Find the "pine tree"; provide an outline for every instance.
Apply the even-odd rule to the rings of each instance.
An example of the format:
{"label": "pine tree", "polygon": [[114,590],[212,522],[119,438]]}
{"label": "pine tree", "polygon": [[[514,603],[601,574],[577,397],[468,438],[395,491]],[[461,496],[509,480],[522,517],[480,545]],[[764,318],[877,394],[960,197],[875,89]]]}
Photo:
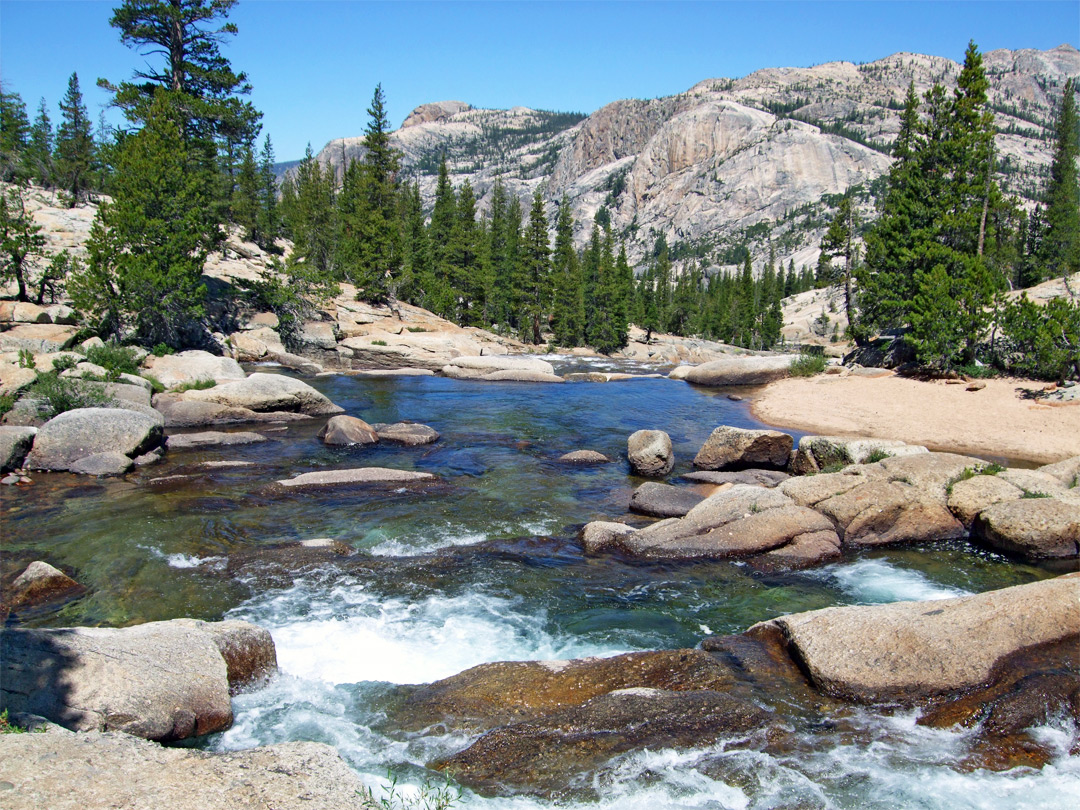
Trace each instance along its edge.
{"label": "pine tree", "polygon": [[17,182],[24,179],[24,152],[27,148],[30,129],[25,103],[17,92],[7,92],[0,83],[0,180],[7,182]]}
{"label": "pine tree", "polygon": [[251,145],[247,145],[243,150],[232,199],[231,221],[243,229],[245,239],[259,244],[264,240],[260,231],[261,187],[259,173]]}
{"label": "pine tree", "polygon": [[844,258],[844,265],[841,271],[845,298],[845,314],[848,319],[849,331],[858,346],[867,344],[867,337],[859,325],[853,289],[853,280],[856,274],[857,248],[855,241],[858,226],[850,192],[842,197],[836,212],[822,240],[821,246],[822,256]]}
{"label": "pine tree", "polygon": [[432,249],[433,271],[433,286],[426,292],[433,312],[444,317],[452,317],[456,304],[456,296],[452,282],[453,278],[452,257],[450,251],[452,233],[456,217],[457,204],[456,195],[450,182],[445,154],[440,161],[434,206],[428,233]]}
{"label": "pine tree", "polygon": [[1080,136],[1075,103],[1076,83],[1070,79],[1066,83],[1056,124],[1055,147],[1045,199],[1045,215],[1046,231],[1041,240],[1039,255],[1048,277],[1062,276],[1080,271],[1080,189],[1076,165],[1080,149]]}
{"label": "pine tree", "polygon": [[554,250],[552,260],[552,276],[554,289],[553,320],[554,341],[561,346],[571,347],[582,345],[584,339],[585,317],[584,289],[580,263],[573,245],[573,219],[568,198],[564,194],[558,209]]}
{"label": "pine tree", "polygon": [[40,259],[46,238],[41,234],[41,226],[37,225],[26,208],[24,191],[17,183],[7,189],[6,193],[0,194],[0,279],[4,284],[14,280],[17,286],[17,300],[28,301],[28,289],[32,281],[31,272],[36,261]]}
{"label": "pine tree", "polygon": [[294,246],[289,262],[290,272],[299,271],[302,263],[307,276],[322,283],[332,284],[339,278],[335,264],[335,229],[334,208],[335,200],[331,171],[323,171],[313,154],[309,144],[294,177],[284,184],[281,207],[283,221]]}
{"label": "pine tree", "polygon": [[257,233],[262,240],[257,243],[265,250],[275,252],[275,242],[280,233],[281,226],[278,205],[278,186],[274,171],[274,151],[269,134],[266,134],[260,155],[259,172],[259,209],[257,213]]}
{"label": "pine tree", "polygon": [[85,272],[73,276],[68,286],[77,308],[100,315],[102,328],[119,338],[135,334],[146,346],[163,342],[178,348],[185,342],[186,327],[201,316],[205,290],[200,280],[207,249],[217,240],[217,225],[210,213],[205,192],[207,183],[191,160],[182,133],[182,101],[173,94],[159,90],[141,132],[126,139],[118,155],[113,201],[100,206],[87,243],[88,263]]}
{"label": "pine tree", "polygon": [[431,308],[427,297],[434,284],[430,243],[428,238],[418,181],[407,186],[402,196],[402,271],[392,295],[423,307]]}
{"label": "pine tree", "polygon": [[524,327],[531,331],[530,338],[532,343],[539,345],[542,341],[542,332],[543,320],[550,307],[550,245],[548,237],[548,227],[543,198],[538,189],[534,194],[527,227],[522,241],[523,303],[526,317]]}
{"label": "pine tree", "polygon": [[25,161],[28,174],[40,185],[47,188],[51,186],[53,170],[53,131],[44,97],[39,102],[38,113],[30,130],[28,143],[25,152]]}
{"label": "pine tree", "polygon": [[81,93],[77,74],[73,73],[69,80],[68,89],[60,105],[61,120],[57,130],[55,163],[58,181],[57,185],[69,195],[69,205],[74,207],[84,200],[88,191],[94,146],[91,134],[91,123]]}
{"label": "pine tree", "polygon": [[476,221],[476,200],[471,184],[467,179],[459,191],[449,250],[449,260],[452,271],[451,286],[455,291],[457,300],[453,321],[464,325],[484,326],[486,304],[490,289],[481,255],[482,233]]}

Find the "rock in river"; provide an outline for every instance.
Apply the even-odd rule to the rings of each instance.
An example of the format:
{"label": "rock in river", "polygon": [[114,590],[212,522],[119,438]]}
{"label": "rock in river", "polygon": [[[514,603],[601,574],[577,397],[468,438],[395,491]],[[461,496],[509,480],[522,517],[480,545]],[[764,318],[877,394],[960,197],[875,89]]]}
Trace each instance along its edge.
{"label": "rock in river", "polygon": [[629,505],[631,511],[656,517],[682,517],[705,498],[704,496],[688,488],[673,486],[656,482],[646,482],[637,488],[632,495]]}
{"label": "rock in river", "polygon": [[[248,647],[250,639],[258,638],[257,646],[269,647],[259,654],[260,660],[276,662],[269,634],[256,628],[249,633],[247,622],[231,622],[219,632],[208,632],[206,623],[176,620],[150,623],[124,628],[5,629],[0,636],[2,671],[0,700],[10,711],[37,714],[73,730],[117,730],[148,739],[163,741],[183,739],[229,728],[232,722],[229,669],[222,647]],[[233,646],[228,635],[240,631],[246,638]]]}
{"label": "rock in river", "polygon": [[429,473],[374,467],[311,472],[298,475],[293,478],[277,481],[279,485],[289,488],[300,488],[351,485],[413,483],[438,480],[436,476]]}
{"label": "rock in river", "polygon": [[337,415],[330,418],[318,435],[324,444],[335,446],[348,446],[374,444],[379,441],[379,437],[374,428],[363,420],[355,417],[344,415]]}
{"label": "rock in river", "polygon": [[311,415],[329,415],[339,413],[343,410],[306,383],[283,375],[260,373],[253,373],[245,379],[217,385],[213,388],[202,390],[190,390],[183,393],[182,398],[187,401],[205,402],[257,411],[279,411],[296,412]]}
{"label": "rock in river", "polygon": [[26,463],[31,469],[67,470],[80,459],[103,453],[117,453],[130,457],[138,456],[161,444],[162,428],[154,419],[133,411],[104,408],[85,408],[63,412],[46,423],[39,430]]}
{"label": "rock in river", "polygon": [[759,467],[781,469],[787,466],[793,445],[793,436],[778,431],[745,429],[723,425],[715,428],[694,458],[694,465],[700,469],[709,470],[735,469]]}
{"label": "rock in river", "polygon": [[627,454],[632,470],[635,474],[646,477],[661,477],[667,475],[674,466],[674,458],[670,436],[666,432],[658,430],[639,430],[629,436]]}
{"label": "rock in river", "polygon": [[753,636],[779,630],[793,656],[801,662],[813,684],[827,694],[861,702],[913,701],[944,693],[960,692],[990,682],[998,663],[1022,649],[1064,641],[1080,644],[1080,573],[955,599],[832,608],[784,616],[753,626],[747,634]]}

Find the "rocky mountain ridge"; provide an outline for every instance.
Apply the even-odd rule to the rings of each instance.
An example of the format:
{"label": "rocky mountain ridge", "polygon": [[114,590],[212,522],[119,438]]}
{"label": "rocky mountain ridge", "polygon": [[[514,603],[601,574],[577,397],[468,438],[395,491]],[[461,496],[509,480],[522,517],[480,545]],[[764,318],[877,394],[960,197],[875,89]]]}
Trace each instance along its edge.
{"label": "rocky mountain ridge", "polygon": [[[807,68],[768,68],[739,79],[708,79],[675,96],[648,100],[628,99],[613,102],[587,116],[516,107],[509,110],[477,109],[457,100],[419,106],[390,138],[402,153],[405,172],[419,180],[426,205],[432,205],[439,159],[445,153],[455,187],[468,179],[484,207],[497,176],[524,201],[539,187],[551,205],[567,194],[578,222],[577,240],[583,244],[600,207],[608,208],[613,229],[625,237],[632,260],[642,262],[662,232],[679,258],[700,257],[709,267],[730,263],[732,248],[746,243],[757,260],[768,255],[770,242],[779,261],[810,265],[816,261],[818,243],[834,198],[853,186],[867,190],[889,167],[888,149],[899,128],[899,113],[910,81],[921,94],[937,82],[953,89],[961,65],[946,58],[901,52],[870,63],[831,62]],[[1051,159],[1054,113],[1067,79],[1080,77],[1080,51],[1069,44],[1050,50],[996,50],[984,54],[1001,163],[1000,183],[1030,207],[1037,198]],[[319,162],[338,171],[351,159],[363,157],[362,137],[331,140],[318,154]],[[873,217],[873,199],[868,192],[859,199],[863,216]]]}

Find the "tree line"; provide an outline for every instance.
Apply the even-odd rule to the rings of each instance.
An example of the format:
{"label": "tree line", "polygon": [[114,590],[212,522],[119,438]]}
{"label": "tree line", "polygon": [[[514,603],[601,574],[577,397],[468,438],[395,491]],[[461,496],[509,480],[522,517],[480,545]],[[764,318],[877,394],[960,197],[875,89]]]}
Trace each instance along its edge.
{"label": "tree line", "polygon": [[1080,306],[1074,293],[1039,308],[1025,297],[1009,298],[1004,294],[1052,278],[1065,278],[1080,270],[1080,200],[1076,164],[1080,134],[1077,125],[1074,82],[1066,83],[1056,125],[1055,150],[1042,205],[1029,218],[1015,200],[1002,193],[994,178],[996,163],[994,118],[987,97],[989,85],[977,47],[971,42],[953,94],[936,84],[920,99],[909,86],[887,184],[876,221],[865,230],[865,261],[861,260],[855,239],[857,227],[849,200],[843,200],[822,244],[823,256],[844,258],[842,274],[851,337],[862,346],[880,332],[899,336],[922,365],[975,370],[981,364],[1054,379],[1080,375]]}

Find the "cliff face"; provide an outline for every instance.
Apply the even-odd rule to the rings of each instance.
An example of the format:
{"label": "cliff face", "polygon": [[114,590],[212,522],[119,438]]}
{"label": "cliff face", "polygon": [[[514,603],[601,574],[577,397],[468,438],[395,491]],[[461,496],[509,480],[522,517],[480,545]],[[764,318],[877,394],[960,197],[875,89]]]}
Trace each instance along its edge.
{"label": "cliff face", "polygon": [[[613,229],[625,236],[631,259],[641,261],[660,232],[670,243],[693,247],[708,265],[720,262],[723,249],[747,241],[757,258],[767,254],[770,241],[780,261],[811,264],[828,212],[829,197],[856,185],[866,188],[889,169],[888,150],[899,128],[899,113],[910,82],[920,95],[937,82],[953,89],[961,67],[950,59],[900,52],[867,65],[837,62],[806,68],[771,68],[737,80],[709,78],[677,96],[651,100],[621,100],[584,117],[526,109],[480,110],[456,100],[423,105],[412,112],[391,140],[402,151],[405,171],[419,180],[426,205],[432,205],[439,157],[445,153],[455,186],[468,179],[484,207],[496,176],[526,202],[538,187],[553,207],[564,194],[570,199],[578,224],[578,243],[586,241],[593,218],[602,205],[610,211]],[[1080,52],[1065,44],[1051,51],[993,51],[984,55],[996,125],[1001,185],[1031,205],[1040,193],[1052,154],[1054,112],[1067,79],[1080,77]],[[319,161],[339,171],[348,160],[362,157],[361,137],[333,140],[319,154]],[[873,217],[872,202],[862,201],[862,215]]]}

